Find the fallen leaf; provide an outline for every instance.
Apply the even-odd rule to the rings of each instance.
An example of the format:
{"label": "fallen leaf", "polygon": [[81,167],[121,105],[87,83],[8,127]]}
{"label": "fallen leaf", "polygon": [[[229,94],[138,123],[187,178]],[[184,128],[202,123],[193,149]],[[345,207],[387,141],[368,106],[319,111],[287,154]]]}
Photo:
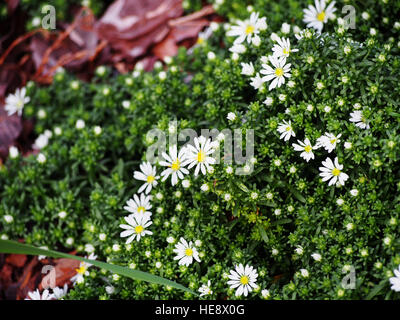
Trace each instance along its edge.
{"label": "fallen leaf", "polygon": [[[17,289],[16,299],[18,300],[23,299],[26,297],[29,291],[33,291],[36,287],[34,282],[31,279],[34,272],[33,270],[36,265],[38,264],[38,260],[37,257],[33,257],[33,258],[25,268],[23,273],[16,285]],[[15,285],[11,285],[8,289],[13,291],[14,286]]]}
{"label": "fallen leaf", "polygon": [[13,144],[20,134],[22,129],[21,119],[16,115],[8,116],[7,112],[4,109],[4,107],[0,107],[0,154],[4,160],[8,153],[9,147]]}
{"label": "fallen leaf", "polygon": [[113,56],[113,61],[118,62],[124,59],[133,59],[138,57],[144,55],[150,46],[163,40],[167,35],[170,30],[167,22],[171,19],[181,16],[183,12],[182,4],[182,0],[167,0],[163,1],[155,0],[117,0],[109,7],[97,24],[97,30],[100,38],[107,41],[115,53]]}
{"label": "fallen leaf", "polygon": [[19,0],[5,0],[7,4],[7,6],[8,14],[11,15],[15,10],[18,6],[19,2]]}
{"label": "fallen leaf", "polygon": [[7,264],[4,264],[1,270],[0,275],[0,280],[3,284],[7,285],[7,284],[12,282],[12,273],[13,269],[11,265]]}
{"label": "fallen leaf", "polygon": [[196,39],[199,33],[203,28],[209,24],[209,21],[205,19],[199,19],[201,20],[191,21],[189,20],[183,23],[179,24],[172,28],[168,35],[165,39],[154,46],[153,52],[158,58],[163,60],[167,56],[174,56],[178,53],[179,43],[187,39]]}
{"label": "fallen leaf", "polygon": [[[56,281],[56,286],[60,287],[69,282],[71,277],[72,277],[77,274],[76,269],[80,268],[79,267],[81,261],[70,259],[61,258],[59,259],[53,260],[55,271]],[[45,275],[39,285],[39,290],[43,290],[42,283],[50,283],[51,279],[49,278],[53,275],[49,274]]]}
{"label": "fallen leaf", "polygon": [[27,260],[27,256],[26,255],[18,254],[11,254],[6,257],[6,263],[7,263],[15,267],[20,268],[24,266]]}

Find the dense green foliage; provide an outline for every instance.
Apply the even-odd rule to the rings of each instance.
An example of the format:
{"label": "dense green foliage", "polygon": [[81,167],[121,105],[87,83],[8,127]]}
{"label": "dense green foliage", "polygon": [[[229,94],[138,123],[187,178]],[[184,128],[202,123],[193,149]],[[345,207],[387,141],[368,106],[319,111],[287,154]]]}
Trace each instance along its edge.
{"label": "dense green foliage", "polygon": [[[398,31],[394,27],[395,22],[399,22],[400,8],[400,1],[394,0],[337,0],[335,6],[337,10],[335,13],[337,17],[345,18],[350,12],[345,6],[352,6],[355,10],[355,16],[356,28],[350,31],[355,38],[364,40],[368,35],[370,28],[374,28],[379,31],[377,37],[381,39],[392,37],[398,38]],[[264,16],[268,17],[268,24],[273,31],[279,30],[284,22],[293,26],[296,25],[303,29],[303,10],[309,4],[314,5],[314,0],[301,1],[295,0],[281,0],[277,1],[271,0],[247,0],[243,1],[215,0],[208,0],[213,3],[218,13],[230,19],[245,19],[248,15],[248,5],[255,11],[260,13],[260,16]],[[327,24],[326,31],[334,31],[335,24]],[[193,0],[188,0],[189,3]]]}

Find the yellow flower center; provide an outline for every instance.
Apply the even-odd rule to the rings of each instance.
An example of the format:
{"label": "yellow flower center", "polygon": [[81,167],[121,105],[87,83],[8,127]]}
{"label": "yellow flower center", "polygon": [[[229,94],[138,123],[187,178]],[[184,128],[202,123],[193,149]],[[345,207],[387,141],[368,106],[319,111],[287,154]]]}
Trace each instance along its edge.
{"label": "yellow flower center", "polygon": [[247,35],[251,34],[253,33],[255,29],[254,27],[255,26],[249,25],[247,26],[245,31]]}
{"label": "yellow flower center", "polygon": [[324,22],[326,14],[325,15],[325,11],[320,12],[317,16],[317,20],[322,21],[320,22]]}
{"label": "yellow flower center", "polygon": [[155,177],[151,175],[150,175],[147,177],[147,183],[150,183],[150,185],[153,181],[154,183]]}
{"label": "yellow flower center", "polygon": [[200,150],[197,155],[197,161],[200,162],[204,162],[206,158],[206,155],[204,151],[200,149]]}
{"label": "yellow flower center", "polygon": [[287,126],[286,129],[287,132],[291,130],[291,127],[289,126]]}
{"label": "yellow flower center", "polygon": [[180,163],[179,159],[177,159],[172,163],[171,168],[172,170],[177,171],[178,171],[180,167]]}
{"label": "yellow flower center", "polygon": [[202,37],[198,37],[197,42],[197,44],[200,44],[204,43],[204,39]]}
{"label": "yellow flower center", "polygon": [[243,285],[247,285],[249,282],[249,278],[246,276],[242,276],[240,279],[240,283]]}
{"label": "yellow flower center", "polygon": [[139,225],[135,227],[135,231],[137,234],[141,234],[139,233],[143,232],[144,229],[143,226]]}
{"label": "yellow flower center", "polygon": [[85,263],[81,263],[80,267],[79,269],[75,269],[79,275],[80,273],[81,275],[85,273],[87,268],[86,269],[86,265]]}
{"label": "yellow flower center", "polygon": [[275,71],[276,76],[280,77],[283,76],[284,72],[282,68],[277,68]]}
{"label": "yellow flower center", "polygon": [[331,139],[330,142],[332,144],[334,144],[336,141],[336,139]]}
{"label": "yellow flower center", "polygon": [[17,102],[17,107],[21,108],[22,106],[23,108],[24,102],[23,101],[19,99]]}
{"label": "yellow flower center", "polygon": [[335,168],[332,170],[332,175],[336,176],[340,176],[339,175],[341,171],[339,169]]}
{"label": "yellow flower center", "polygon": [[137,208],[137,212],[140,213],[144,213],[145,212],[145,208],[142,206],[141,206]]}
{"label": "yellow flower center", "polygon": [[306,145],[304,149],[305,151],[305,152],[309,153],[312,149],[313,148],[309,145],[307,145],[307,147]]}
{"label": "yellow flower center", "polygon": [[185,251],[185,255],[188,256],[192,256],[193,254],[193,250],[191,248],[187,248]]}
{"label": "yellow flower center", "polygon": [[283,54],[288,55],[290,53],[290,49],[288,49],[284,48],[283,50]]}

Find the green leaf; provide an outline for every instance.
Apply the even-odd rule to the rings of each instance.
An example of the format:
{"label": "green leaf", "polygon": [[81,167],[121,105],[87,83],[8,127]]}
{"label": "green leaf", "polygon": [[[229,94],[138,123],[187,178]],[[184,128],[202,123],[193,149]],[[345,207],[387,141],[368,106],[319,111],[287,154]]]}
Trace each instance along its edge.
{"label": "green leaf", "polygon": [[301,192],[299,192],[293,188],[289,186],[288,187],[290,191],[294,196],[296,198],[300,201],[304,203],[306,203],[306,199],[299,193]]}
{"label": "green leaf", "polygon": [[258,204],[266,206],[272,207],[274,208],[278,206],[273,202],[271,201],[260,200],[259,202],[258,200]]}
{"label": "green leaf", "polygon": [[384,280],[383,280],[372,289],[366,298],[366,300],[370,300],[374,297],[387,285],[388,281],[386,279]]}
{"label": "green leaf", "polygon": [[271,226],[285,224],[292,222],[292,219],[286,218],[288,219],[283,219],[275,221],[271,223]]}
{"label": "green leaf", "polygon": [[196,296],[198,295],[189,289],[173,281],[148,273],[136,270],[95,260],[90,260],[85,258],[64,253],[52,250],[47,250],[9,240],[0,240],[0,253],[14,254],[43,255],[55,258],[67,258],[82,261],[107,270],[113,273],[128,277],[134,280],[145,281],[151,283],[158,284],[171,287],[188,292]]}
{"label": "green leaf", "polygon": [[248,193],[251,191],[242,183],[236,183],[236,184],[240,189],[246,193]]}
{"label": "green leaf", "polygon": [[269,239],[264,229],[261,225],[258,225],[258,228],[261,236],[264,241],[264,242],[268,243],[269,241]]}

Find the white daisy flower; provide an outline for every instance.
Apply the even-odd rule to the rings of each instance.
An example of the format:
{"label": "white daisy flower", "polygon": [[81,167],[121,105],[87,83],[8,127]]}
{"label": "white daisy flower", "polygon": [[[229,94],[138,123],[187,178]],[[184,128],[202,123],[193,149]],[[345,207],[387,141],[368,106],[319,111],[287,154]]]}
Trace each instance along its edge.
{"label": "white daisy flower", "polygon": [[33,145],[33,149],[39,150],[45,148],[48,144],[49,139],[48,135],[44,134],[40,134],[35,141]]}
{"label": "white daisy flower", "polygon": [[315,0],[315,6],[309,5],[308,8],[303,10],[304,16],[303,22],[307,23],[307,27],[311,27],[315,29],[320,33],[321,33],[325,23],[327,23],[328,19],[332,19],[336,10],[335,5],[335,1],[333,1],[326,7],[326,0]]}
{"label": "white daisy flower", "polygon": [[243,53],[247,51],[245,50],[247,50],[245,46],[241,44],[234,44],[229,50],[230,52],[238,54],[242,54]]}
{"label": "white daisy flower", "polygon": [[146,235],[150,235],[154,234],[150,231],[146,230],[146,228],[150,226],[152,222],[148,216],[140,216],[130,215],[126,217],[124,217],[125,221],[129,224],[121,224],[120,227],[126,230],[120,233],[121,238],[122,237],[129,237],[126,242],[126,245],[130,243],[134,240],[140,241],[140,238]]}
{"label": "white daisy flower", "polygon": [[52,300],[54,297],[54,295],[49,293],[49,290],[47,289],[44,290],[42,294],[41,295],[38,289],[36,289],[36,290],[32,292],[28,292],[28,297],[24,299],[27,300]]}
{"label": "white daisy flower", "polygon": [[296,39],[300,41],[301,40],[304,38],[307,38],[308,39],[312,37],[312,32],[308,29],[304,29],[302,30],[296,34],[295,35]]}
{"label": "white daisy flower", "polygon": [[31,24],[33,25],[31,26],[38,27],[41,23],[42,21],[40,17],[34,17],[32,20]]}
{"label": "white daisy flower", "polygon": [[189,180],[185,179],[184,181],[183,179],[181,183],[184,188],[189,188],[191,184]]}
{"label": "white daisy flower", "polygon": [[279,58],[272,56],[268,56],[269,60],[273,67],[267,64],[262,64],[262,69],[259,73],[266,75],[262,79],[264,82],[272,80],[269,87],[269,91],[277,87],[281,87],[285,82],[285,78],[290,78],[291,76],[290,72],[291,68],[291,64],[286,64],[286,58],[287,57],[283,56]]}
{"label": "white daisy flower", "polygon": [[345,149],[351,149],[352,147],[352,143],[350,142],[345,142],[344,145]]}
{"label": "white daisy flower", "polygon": [[280,138],[280,139],[284,139],[284,141],[288,141],[292,136],[295,137],[295,134],[292,127],[291,122],[292,121],[287,122],[284,120],[283,119],[283,123],[279,123],[278,128],[278,132],[281,133]]}
{"label": "white daisy flower", "polygon": [[320,147],[323,147],[330,153],[335,149],[337,144],[342,140],[338,139],[341,137],[341,134],[340,134],[336,136],[334,134],[330,133],[326,133],[317,139],[317,143],[315,147],[316,149]]}
{"label": "white daisy flower", "polygon": [[297,49],[291,49],[290,42],[290,40],[285,38],[279,38],[279,37],[275,40],[279,43],[277,44],[275,44],[273,48],[272,47],[273,54],[276,58],[283,57],[281,56],[288,57],[292,52],[296,52],[299,50]]}
{"label": "white daisy flower", "polygon": [[3,217],[5,221],[5,222],[9,224],[13,222],[14,220],[13,216],[9,215],[4,215]]}
{"label": "white daisy flower", "polygon": [[[89,244],[85,244],[85,246],[84,250],[89,253],[93,253],[95,250],[94,246],[92,244],[88,243]],[[94,230],[91,230],[91,232],[94,232]]]}
{"label": "white daisy flower", "polygon": [[19,156],[19,152],[17,148],[18,147],[12,146],[9,149],[9,157],[12,159],[14,159],[18,157]]}
{"label": "white daisy flower", "polygon": [[228,284],[233,289],[237,288],[235,295],[240,296],[242,295],[247,296],[249,292],[250,292],[257,287],[256,282],[258,275],[257,271],[252,266],[246,265],[245,267],[241,264],[235,266],[235,270],[231,270],[228,276],[229,279]]}
{"label": "white daisy flower", "polygon": [[305,278],[308,278],[309,277],[309,273],[307,269],[300,269],[300,271],[301,275]]}
{"label": "white daisy flower", "polygon": [[46,162],[46,158],[44,154],[43,153],[39,153],[37,157],[37,161],[42,164]]}
{"label": "white daisy flower", "polygon": [[356,197],[359,193],[360,192],[356,189],[352,189],[351,191],[350,189],[350,194],[354,197]]}
{"label": "white daisy flower", "polygon": [[391,285],[391,289],[395,291],[396,292],[400,292],[400,264],[397,270],[396,268],[394,271],[395,276],[390,278],[389,280],[392,286]]}
{"label": "white daisy flower", "polygon": [[102,132],[102,128],[99,126],[95,126],[93,129],[93,130],[96,136],[97,134],[97,136],[100,135]]}
{"label": "white daisy flower", "polygon": [[186,159],[186,148],[182,148],[178,153],[176,144],[169,147],[169,155],[163,151],[162,155],[166,161],[161,161],[159,165],[169,167],[161,173],[162,181],[165,181],[171,174],[171,184],[175,186],[178,182],[178,179],[184,179],[184,174],[188,174],[189,172],[182,164]]}
{"label": "white daisy flower", "polygon": [[251,80],[250,84],[253,88],[259,90],[257,89],[261,88],[264,82],[262,77],[261,77],[259,73],[256,73],[255,77],[252,77]]}
{"label": "white daisy flower", "polygon": [[106,286],[105,289],[106,290],[107,294],[112,295],[115,291],[115,287],[113,286]]}
{"label": "white daisy flower", "polygon": [[318,168],[321,172],[320,171],[320,176],[323,178],[322,181],[326,181],[330,180],[328,185],[330,186],[335,184],[335,183],[339,182],[340,185],[344,185],[346,180],[350,177],[349,176],[341,171],[343,169],[343,165],[340,165],[337,156],[334,160],[334,164],[332,161],[329,157],[324,161],[322,163],[323,167]]}
{"label": "white daisy flower", "polygon": [[311,255],[314,260],[319,262],[320,260],[321,262],[322,256],[318,253],[314,253]]}
{"label": "white daisy flower", "polygon": [[267,105],[267,106],[271,106],[273,104],[274,100],[272,97],[267,97],[265,101],[263,103]]}
{"label": "white daisy flower", "polygon": [[199,32],[198,35],[197,42],[196,40],[196,45],[203,45],[207,39],[209,39],[213,32],[214,31],[210,28],[206,28],[203,32]]}
{"label": "white daisy flower", "polygon": [[366,119],[363,115],[362,111],[358,110],[353,111],[355,112],[350,113],[350,122],[354,122],[356,126],[362,129],[370,129],[370,127]]}
{"label": "white daisy flower", "polygon": [[198,253],[197,249],[193,245],[192,240],[188,243],[185,239],[181,237],[179,241],[175,246],[175,248],[173,251],[178,255],[174,257],[174,260],[179,260],[179,265],[183,265],[188,266],[193,263],[193,259],[194,259],[199,262],[200,262],[199,254]]}
{"label": "white daisy flower", "polygon": [[210,60],[214,60],[216,57],[215,53],[210,51],[210,52],[207,53],[207,58]]}
{"label": "white daisy flower", "polygon": [[210,295],[214,292],[211,289],[211,282],[209,279],[206,286],[206,284],[204,284],[200,287],[198,291],[200,292],[200,297],[207,295]]}
{"label": "white daisy flower", "polygon": [[134,174],[134,179],[146,182],[139,188],[138,193],[142,193],[144,189],[146,194],[150,193],[151,189],[157,185],[158,184],[157,180],[160,177],[156,175],[156,167],[151,165],[150,162],[143,162],[140,166],[141,173],[140,171],[135,171]]}
{"label": "white daisy flower", "polygon": [[314,154],[312,150],[315,148],[311,145],[311,144],[310,140],[307,137],[304,142],[298,140],[298,144],[294,143],[291,145],[293,146],[295,151],[301,151],[303,152],[299,155],[308,162],[310,159],[314,159]]}
{"label": "white daisy flower", "polygon": [[61,299],[66,295],[68,291],[68,286],[66,282],[64,285],[65,286],[61,288],[57,287],[53,288],[53,294],[55,299],[57,300]]}
{"label": "white daisy flower", "polygon": [[290,33],[291,25],[287,23],[283,23],[281,27],[281,32],[285,34],[286,34]]}
{"label": "white daisy flower", "polygon": [[24,87],[20,89],[16,89],[15,93],[14,94],[10,94],[6,97],[5,104],[5,111],[7,111],[9,116],[14,115],[12,114],[17,113],[20,117],[23,111],[24,105],[30,101],[30,97],[26,97],[26,88]]}
{"label": "white daisy flower", "polygon": [[207,139],[203,136],[198,137],[200,138],[194,137],[194,146],[189,144],[186,147],[186,161],[181,165],[185,166],[188,165],[188,169],[190,169],[196,165],[195,172],[196,177],[201,169],[203,175],[210,171],[211,165],[215,164],[216,160],[212,157],[210,155],[214,153],[215,149],[218,145],[218,141],[211,142],[211,138]]}
{"label": "white daisy flower", "polygon": [[252,38],[259,34],[260,30],[264,30],[267,28],[266,19],[265,17],[259,19],[259,13],[253,12],[250,17],[251,18],[244,21],[238,21],[238,26],[232,26],[228,32],[227,31],[227,36],[235,36],[237,37],[234,42],[236,44],[240,44],[246,40],[249,44],[252,42]]}
{"label": "white daisy flower", "polygon": [[301,255],[304,253],[304,250],[302,246],[298,246],[295,250],[296,254]]}
{"label": "white daisy flower", "polygon": [[236,114],[234,112],[230,112],[228,113],[226,118],[231,121],[234,121],[236,118]]}
{"label": "white daisy flower", "polygon": [[259,47],[261,43],[261,38],[257,35],[253,37],[252,40],[252,44],[257,47]]}
{"label": "white daisy flower", "polygon": [[80,119],[79,118],[76,122],[75,128],[76,127],[78,129],[83,129],[85,127],[85,123],[84,120]]}
{"label": "white daisy flower", "polygon": [[45,110],[41,109],[37,112],[37,117],[40,119],[45,119],[47,116],[47,114]]}
{"label": "white daisy flower", "polygon": [[268,289],[265,289],[261,291],[261,294],[264,299],[268,299],[270,297],[270,293]]}
{"label": "white daisy flower", "polygon": [[[70,279],[73,283],[75,286],[75,283],[83,283],[84,281],[84,276],[88,276],[89,275],[88,268],[92,266],[92,264],[82,261],[78,269],[76,269],[77,273],[77,274]],[[97,256],[92,253],[87,257],[84,258],[91,260],[96,260]]]}
{"label": "white daisy flower", "polygon": [[243,63],[243,62],[241,63],[242,69],[241,74],[249,76],[252,76],[254,74],[255,70],[252,62],[248,63]]}
{"label": "white daisy flower", "polygon": [[144,193],[140,193],[140,199],[139,196],[135,194],[133,198],[129,199],[126,203],[126,206],[124,206],[124,209],[138,217],[143,216],[150,217],[152,213],[149,210],[153,207],[150,203],[152,197],[149,195],[146,196]]}

